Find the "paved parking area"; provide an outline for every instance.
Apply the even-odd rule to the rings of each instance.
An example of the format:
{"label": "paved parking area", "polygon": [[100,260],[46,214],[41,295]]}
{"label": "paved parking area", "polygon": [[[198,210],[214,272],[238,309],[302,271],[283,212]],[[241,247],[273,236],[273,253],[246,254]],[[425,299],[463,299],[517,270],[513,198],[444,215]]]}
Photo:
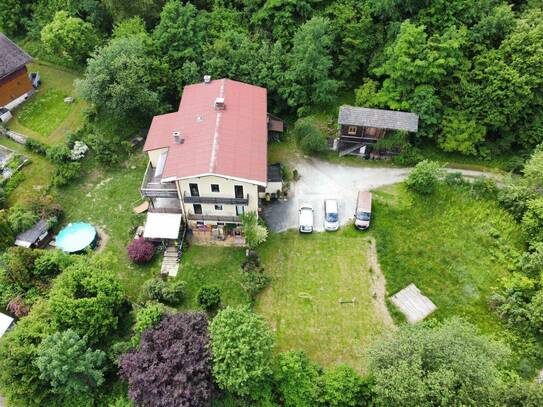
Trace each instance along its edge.
{"label": "paved parking area", "polygon": [[272,231],[279,232],[298,227],[298,209],[302,203],[309,203],[314,207],[315,231],[323,231],[323,207],[325,199],[338,199],[340,224],[344,225],[353,219],[355,209],[357,192],[361,190],[370,190],[382,186],[400,182],[408,175],[410,168],[374,168],[354,167],[336,164],[314,159],[308,159],[299,161],[292,169],[297,169],[301,177],[297,182],[293,182],[286,202],[281,201],[263,205],[263,216]]}

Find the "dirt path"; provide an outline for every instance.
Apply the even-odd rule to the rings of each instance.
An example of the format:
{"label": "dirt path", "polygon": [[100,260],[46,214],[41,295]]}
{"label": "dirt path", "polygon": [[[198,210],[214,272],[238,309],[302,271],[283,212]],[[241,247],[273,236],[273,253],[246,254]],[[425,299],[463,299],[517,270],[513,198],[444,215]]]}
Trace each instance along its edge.
{"label": "dirt path", "polygon": [[371,284],[372,284],[373,297],[377,311],[381,315],[384,325],[392,329],[396,329],[394,322],[388,310],[386,303],[386,281],[379,264],[377,256],[376,242],[374,238],[369,238],[368,247],[368,254],[367,258]]}

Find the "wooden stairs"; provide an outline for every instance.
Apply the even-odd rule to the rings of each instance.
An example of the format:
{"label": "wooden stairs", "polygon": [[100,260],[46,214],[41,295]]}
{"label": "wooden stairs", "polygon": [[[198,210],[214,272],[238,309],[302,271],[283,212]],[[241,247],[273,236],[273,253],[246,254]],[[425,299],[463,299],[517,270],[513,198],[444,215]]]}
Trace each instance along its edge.
{"label": "wooden stairs", "polygon": [[165,275],[174,277],[178,274],[179,265],[178,250],[176,246],[172,243],[167,246],[164,252],[163,256],[163,260],[161,268],[161,275]]}

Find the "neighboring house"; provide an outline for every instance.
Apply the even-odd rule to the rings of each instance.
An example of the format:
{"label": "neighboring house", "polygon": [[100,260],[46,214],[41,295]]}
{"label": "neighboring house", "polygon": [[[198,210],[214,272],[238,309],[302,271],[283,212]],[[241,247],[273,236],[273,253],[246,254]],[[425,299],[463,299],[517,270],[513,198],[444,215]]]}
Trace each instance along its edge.
{"label": "neighboring house", "polygon": [[46,240],[49,235],[49,223],[45,220],[40,220],[30,229],[21,233],[16,236],[15,245],[21,247],[27,248],[36,247],[42,247]]}
{"label": "neighboring house", "polygon": [[149,212],[143,237],[170,239],[179,228],[183,217],[190,228],[206,225],[214,227],[228,224],[232,226],[240,224],[240,215],[247,212],[259,212],[259,192],[265,192],[267,185],[267,145],[269,125],[267,110],[267,90],[263,88],[228,79],[212,80],[207,76],[203,83],[185,86],[178,111],[154,117],[144,147],[150,159],[141,188],[142,195],[150,200]]}
{"label": "neighboring house", "polygon": [[345,105],[340,107],[338,121],[340,128],[337,148],[340,155],[352,154],[357,155],[363,155],[366,150],[366,147],[385,137],[387,130],[414,132],[418,132],[418,116],[412,113],[379,109],[355,107]]}
{"label": "neighboring house", "polygon": [[33,87],[26,66],[32,59],[29,55],[4,35],[0,32],[0,108],[12,109],[13,108],[28,98],[33,91]]}
{"label": "neighboring house", "polygon": [[0,338],[11,328],[15,320],[11,317],[2,313],[0,313]]}

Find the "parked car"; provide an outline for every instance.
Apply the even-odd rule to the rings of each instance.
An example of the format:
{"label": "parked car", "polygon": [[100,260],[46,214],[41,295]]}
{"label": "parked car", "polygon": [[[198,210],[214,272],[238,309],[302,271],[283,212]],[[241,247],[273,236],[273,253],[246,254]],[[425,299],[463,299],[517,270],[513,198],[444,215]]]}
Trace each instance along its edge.
{"label": "parked car", "polygon": [[338,204],[337,200],[332,199],[324,200],[324,229],[327,231],[337,231],[339,228]]}
{"label": "parked car", "polygon": [[310,204],[302,204],[299,210],[299,231],[302,233],[312,233],[314,228],[314,223],[313,214],[314,210]]}
{"label": "parked car", "polygon": [[370,225],[371,214],[372,208],[372,193],[364,191],[360,191],[358,194],[356,207],[355,214],[355,227],[362,230],[368,229]]}

